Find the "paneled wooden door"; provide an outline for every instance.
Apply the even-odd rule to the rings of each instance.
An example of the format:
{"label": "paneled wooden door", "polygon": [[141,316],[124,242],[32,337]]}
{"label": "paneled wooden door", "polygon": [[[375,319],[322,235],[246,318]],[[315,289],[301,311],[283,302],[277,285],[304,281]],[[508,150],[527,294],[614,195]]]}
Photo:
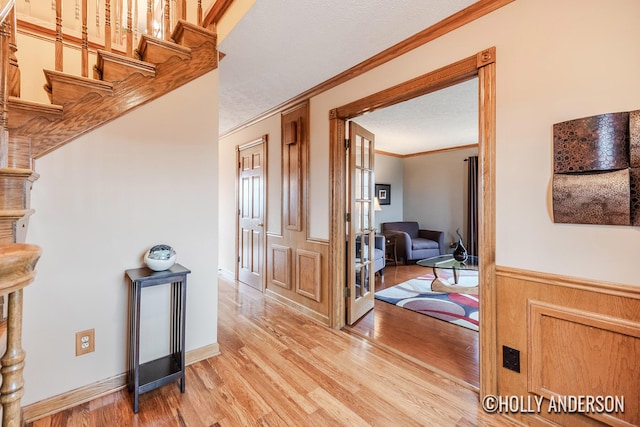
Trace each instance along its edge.
{"label": "paneled wooden door", "polygon": [[374,301],[375,283],[373,269],[373,258],[375,232],[374,221],[374,148],[374,134],[353,122],[348,122],[349,132],[348,161],[349,169],[348,190],[349,200],[347,205],[349,210],[348,214],[350,218],[348,225],[348,281],[347,322],[350,326],[374,307]]}
{"label": "paneled wooden door", "polygon": [[264,233],[264,226],[265,164],[265,148],[264,139],[261,139],[238,147],[238,251],[237,280],[262,291],[264,287]]}

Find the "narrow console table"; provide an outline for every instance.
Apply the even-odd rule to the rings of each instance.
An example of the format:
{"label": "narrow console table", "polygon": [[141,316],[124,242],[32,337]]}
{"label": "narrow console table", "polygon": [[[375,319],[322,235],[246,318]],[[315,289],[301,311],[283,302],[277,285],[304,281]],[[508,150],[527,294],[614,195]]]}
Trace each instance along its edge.
{"label": "narrow console table", "polygon": [[[175,264],[170,269],[163,271],[154,271],[146,267],[126,270],[126,274],[130,282],[129,299],[129,362],[128,387],[130,392],[134,392],[133,410],[136,414],[139,409],[139,395],[179,379],[181,392],[185,393],[185,326],[186,304],[186,290],[187,276],[191,271],[179,264]],[[171,284],[171,313],[170,354],[155,360],[140,364],[140,313],[142,289],[146,287],[154,286],[162,284]]]}

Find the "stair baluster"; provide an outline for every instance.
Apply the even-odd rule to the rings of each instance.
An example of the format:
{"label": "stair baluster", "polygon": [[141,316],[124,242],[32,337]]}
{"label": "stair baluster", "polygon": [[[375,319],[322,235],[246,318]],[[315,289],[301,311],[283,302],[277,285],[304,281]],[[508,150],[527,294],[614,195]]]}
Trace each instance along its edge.
{"label": "stair baluster", "polygon": [[155,36],[153,29],[153,0],[147,0],[147,7],[146,22],[147,34],[150,35]]}
{"label": "stair baluster", "polygon": [[126,31],[126,50],[127,56],[131,57],[133,54],[133,42],[132,19],[132,0],[127,0],[127,13],[126,26],[127,24]]}
{"label": "stair baluster", "polygon": [[63,39],[62,16],[62,0],[55,0],[56,27],[55,55],[55,71],[63,71]]}
{"label": "stair baluster", "polygon": [[82,0],[81,6],[82,10],[82,34],[81,61],[82,59],[81,68],[81,75],[84,77],[88,77],[88,62],[89,64],[88,55],[88,37],[87,14],[87,0]]}
{"label": "stair baluster", "polygon": [[170,5],[171,1],[169,0],[165,0],[164,5],[164,17],[163,15],[164,21],[163,19],[164,25],[164,40],[168,41],[171,40],[171,10]]}
{"label": "stair baluster", "polygon": [[110,0],[105,0],[105,30],[104,35],[105,45],[105,49],[108,53],[112,51],[112,47],[111,20],[111,4]]}

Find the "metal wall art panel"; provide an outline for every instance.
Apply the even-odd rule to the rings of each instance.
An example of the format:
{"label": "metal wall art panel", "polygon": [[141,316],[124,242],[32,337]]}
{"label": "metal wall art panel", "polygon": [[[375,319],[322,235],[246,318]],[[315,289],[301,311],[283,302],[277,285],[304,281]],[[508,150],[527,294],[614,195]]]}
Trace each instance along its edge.
{"label": "metal wall art panel", "polygon": [[552,187],[553,212],[554,222],[559,223],[616,225],[640,225],[640,202],[639,198],[640,182],[640,109],[632,112],[610,113],[567,121],[553,125],[554,159],[554,173]]}
{"label": "metal wall art panel", "polygon": [[629,168],[617,171],[591,174],[555,174],[553,181],[553,188],[554,222],[559,223],[630,225],[630,199]]}

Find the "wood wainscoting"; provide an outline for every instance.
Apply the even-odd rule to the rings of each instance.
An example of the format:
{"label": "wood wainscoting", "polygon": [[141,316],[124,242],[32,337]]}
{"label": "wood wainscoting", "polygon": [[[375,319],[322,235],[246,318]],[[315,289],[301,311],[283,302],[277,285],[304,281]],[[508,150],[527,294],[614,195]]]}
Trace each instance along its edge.
{"label": "wood wainscoting", "polygon": [[[515,413],[509,415],[531,425],[548,425],[548,421],[567,426],[592,426],[596,425],[633,426],[640,425],[640,369],[640,286],[621,285],[503,267],[497,267],[497,298],[498,392],[499,396],[531,396],[531,400],[541,396],[545,398],[540,413]],[[624,412],[610,413],[568,413],[549,408],[548,404],[575,397],[585,399],[610,396],[624,400]],[[520,373],[503,368],[503,345],[520,351]]]}
{"label": "wood wainscoting", "polygon": [[265,293],[270,296],[325,325],[329,325],[328,253],[328,242],[310,239],[308,222],[309,214],[308,192],[309,154],[309,103],[306,101],[281,113],[282,137],[281,143],[282,151],[282,235],[267,233],[267,277]]}

